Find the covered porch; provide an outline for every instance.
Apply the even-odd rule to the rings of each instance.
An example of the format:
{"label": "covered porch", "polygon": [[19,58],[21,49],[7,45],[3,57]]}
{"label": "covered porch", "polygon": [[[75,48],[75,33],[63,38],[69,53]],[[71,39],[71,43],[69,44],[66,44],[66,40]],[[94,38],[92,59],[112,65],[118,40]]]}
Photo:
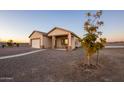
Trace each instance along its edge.
{"label": "covered porch", "polygon": [[51,36],[52,42],[52,49],[63,49],[61,50],[66,49],[71,50],[72,46],[72,37],[70,32],[68,35],[57,35]]}

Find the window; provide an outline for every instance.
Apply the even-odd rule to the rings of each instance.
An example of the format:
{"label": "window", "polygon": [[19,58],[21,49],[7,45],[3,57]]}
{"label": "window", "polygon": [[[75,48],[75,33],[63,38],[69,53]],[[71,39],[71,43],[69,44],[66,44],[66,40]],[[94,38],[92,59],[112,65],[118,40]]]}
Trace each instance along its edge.
{"label": "window", "polygon": [[62,39],[61,44],[63,45],[67,45],[68,43],[68,39]]}

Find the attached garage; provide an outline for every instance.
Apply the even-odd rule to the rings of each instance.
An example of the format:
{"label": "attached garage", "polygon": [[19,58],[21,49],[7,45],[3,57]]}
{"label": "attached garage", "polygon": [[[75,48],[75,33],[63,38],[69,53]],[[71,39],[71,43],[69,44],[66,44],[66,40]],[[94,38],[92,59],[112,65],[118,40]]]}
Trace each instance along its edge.
{"label": "attached garage", "polygon": [[43,32],[41,32],[34,30],[36,31],[33,31],[29,37],[30,39],[30,46],[33,48],[50,48],[51,46],[51,42],[50,38],[47,37],[47,33]]}
{"label": "attached garage", "polygon": [[40,48],[40,39],[32,39],[31,44],[32,42],[31,46],[32,44],[32,48]]}

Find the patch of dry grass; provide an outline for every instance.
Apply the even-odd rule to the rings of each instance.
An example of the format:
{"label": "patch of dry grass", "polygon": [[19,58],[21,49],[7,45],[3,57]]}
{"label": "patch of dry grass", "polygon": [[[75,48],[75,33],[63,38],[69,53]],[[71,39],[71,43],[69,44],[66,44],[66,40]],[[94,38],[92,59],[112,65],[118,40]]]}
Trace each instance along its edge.
{"label": "patch of dry grass", "polygon": [[[124,49],[105,49],[101,51],[100,56],[100,61],[99,65],[92,65],[90,68],[85,65],[84,62],[80,62],[72,63],[75,65],[73,65],[76,71],[75,75],[76,73],[78,77],[78,79],[76,80],[83,81],[105,81],[109,82],[114,81],[124,81]],[[93,56],[91,60],[92,64],[95,64],[96,60],[96,56]],[[78,75],[79,74],[81,75]]]}

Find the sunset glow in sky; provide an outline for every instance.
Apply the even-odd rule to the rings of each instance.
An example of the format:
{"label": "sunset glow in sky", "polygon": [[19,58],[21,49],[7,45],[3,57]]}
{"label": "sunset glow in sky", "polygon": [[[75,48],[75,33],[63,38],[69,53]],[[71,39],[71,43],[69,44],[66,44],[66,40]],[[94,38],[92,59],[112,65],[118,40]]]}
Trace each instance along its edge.
{"label": "sunset glow in sky", "polygon": [[[85,13],[90,12],[95,12],[93,11],[86,11],[82,10],[76,11],[78,10],[72,11],[71,10],[65,11],[61,11],[63,10],[57,11],[47,11],[49,10],[41,11],[33,11],[29,10],[31,11],[0,11],[0,41],[7,41],[10,39],[11,39],[18,42],[28,42],[29,40],[28,36],[32,33],[33,30],[37,30],[41,31],[46,32],[50,31],[51,29],[57,26],[57,27],[61,27],[72,31],[78,35],[82,37],[84,33],[83,26],[84,21],[86,21],[86,18]],[[105,25],[103,26],[101,31],[103,32],[105,38],[106,36],[108,42],[109,41],[124,41],[124,11],[103,11],[103,14],[101,19],[104,21]]]}

